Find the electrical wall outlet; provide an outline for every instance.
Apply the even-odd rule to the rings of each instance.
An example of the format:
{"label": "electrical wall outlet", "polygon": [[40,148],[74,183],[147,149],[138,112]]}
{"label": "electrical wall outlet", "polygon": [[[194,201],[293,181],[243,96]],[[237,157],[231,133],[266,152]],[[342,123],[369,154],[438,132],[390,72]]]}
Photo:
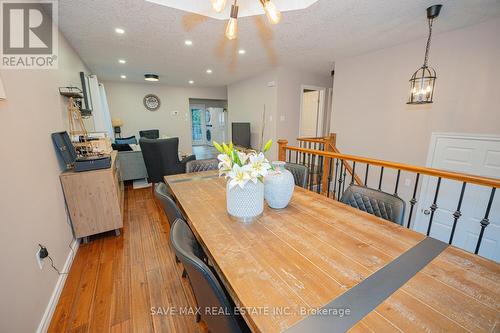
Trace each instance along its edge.
{"label": "electrical wall outlet", "polygon": [[42,249],[40,246],[37,250],[36,255],[36,257],[37,263],[41,271],[43,269],[44,261],[45,260],[41,258],[40,253]]}

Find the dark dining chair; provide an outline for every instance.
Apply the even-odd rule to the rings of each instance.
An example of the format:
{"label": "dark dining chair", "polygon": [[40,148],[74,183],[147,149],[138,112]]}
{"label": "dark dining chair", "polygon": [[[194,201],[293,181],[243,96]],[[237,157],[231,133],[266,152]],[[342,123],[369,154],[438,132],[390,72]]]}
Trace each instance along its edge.
{"label": "dark dining chair", "polygon": [[159,201],[170,225],[170,227],[177,218],[184,219],[184,217],[181,211],[175,202],[170,195],[166,184],[162,182],[155,185],[155,196]]}
{"label": "dark dining chair", "polygon": [[286,163],[285,168],[291,172],[293,176],[295,181],[295,185],[305,188],[306,188],[309,171],[307,167],[303,165],[292,163]]}
{"label": "dark dining chair", "polygon": [[115,144],[137,144],[137,140],[135,136],[129,136],[131,137],[121,138],[115,138]]}
{"label": "dark dining chair", "polygon": [[392,222],[403,225],[405,207],[405,203],[401,198],[382,191],[357,185],[350,185],[343,194],[341,198],[341,202]]}
{"label": "dark dining chair", "polygon": [[[172,225],[170,235],[170,239],[173,249],[185,268],[197,302],[197,306],[203,309],[201,316],[197,317],[197,321],[203,320],[208,327],[209,332],[226,333],[233,333],[250,332],[242,317],[235,313],[235,307],[231,299],[214,273],[205,262],[206,257],[200,245],[185,221],[178,219]],[[217,309],[216,313],[205,312],[205,309]]]}
{"label": "dark dining chair", "polygon": [[178,152],[179,140],[178,138],[159,139],[150,139],[142,137],[139,141],[148,175],[148,181],[154,183],[163,182],[163,177],[167,175],[186,173],[186,163],[197,158],[193,155],[189,156],[180,161]]}
{"label": "dark dining chair", "polygon": [[157,139],[159,138],[159,130],[157,129],[153,129],[151,130],[143,130],[139,131],[139,134],[140,138]]}
{"label": "dark dining chair", "polygon": [[217,170],[219,162],[218,159],[206,159],[202,160],[198,160],[190,161],[186,164],[186,173],[199,172],[211,170]]}

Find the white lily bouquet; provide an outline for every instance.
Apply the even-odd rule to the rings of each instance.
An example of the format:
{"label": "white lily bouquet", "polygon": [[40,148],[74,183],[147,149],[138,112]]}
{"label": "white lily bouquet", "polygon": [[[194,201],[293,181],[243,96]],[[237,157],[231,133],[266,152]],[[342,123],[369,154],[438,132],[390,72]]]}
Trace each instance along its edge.
{"label": "white lily bouquet", "polygon": [[228,180],[226,186],[227,213],[233,218],[241,222],[249,222],[254,220],[262,214],[264,209],[264,178],[272,167],[264,154],[271,148],[272,142],[270,139],[265,145],[261,152],[253,151],[247,153],[237,150],[231,142],[230,145],[214,143],[214,145],[219,152],[218,159],[220,162],[218,166],[220,176],[224,176]]}
{"label": "white lily bouquet", "polygon": [[230,189],[238,185],[240,188],[244,188],[246,184],[250,181],[255,184],[260,181],[262,183],[264,182],[264,178],[272,167],[264,154],[271,148],[272,140],[269,140],[265,145],[262,152],[253,151],[249,153],[242,152],[235,149],[232,142],[228,146],[224,143],[221,145],[216,142],[213,142],[214,146],[220,153],[218,156],[219,164],[219,176],[223,176],[230,179],[229,184]]}

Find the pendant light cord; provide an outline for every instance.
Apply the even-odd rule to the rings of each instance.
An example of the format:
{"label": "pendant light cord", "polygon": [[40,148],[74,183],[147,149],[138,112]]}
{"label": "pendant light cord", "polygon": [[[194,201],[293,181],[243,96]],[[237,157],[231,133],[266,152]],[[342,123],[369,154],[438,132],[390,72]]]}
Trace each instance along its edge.
{"label": "pendant light cord", "polygon": [[433,19],[429,19],[428,22],[429,30],[429,34],[426,46],[425,56],[424,60],[424,64],[423,67],[427,67],[428,61],[428,56],[430,48],[431,41],[432,35],[432,31]]}

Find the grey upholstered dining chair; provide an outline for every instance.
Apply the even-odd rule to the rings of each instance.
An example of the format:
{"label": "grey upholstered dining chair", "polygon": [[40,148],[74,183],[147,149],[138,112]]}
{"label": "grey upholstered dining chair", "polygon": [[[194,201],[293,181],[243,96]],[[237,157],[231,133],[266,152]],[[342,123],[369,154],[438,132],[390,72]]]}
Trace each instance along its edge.
{"label": "grey upholstered dining chair", "polygon": [[303,165],[292,163],[286,163],[285,168],[291,172],[294,177],[295,183],[295,185],[305,188],[306,188],[307,184],[307,180],[309,172],[307,167]]}
{"label": "grey upholstered dining chair", "polygon": [[199,172],[211,170],[217,170],[219,161],[216,159],[206,159],[202,160],[196,160],[187,162],[186,167],[186,173]]}
{"label": "grey upholstered dining chair", "polygon": [[215,274],[205,262],[206,257],[201,247],[186,222],[181,219],[177,219],[172,225],[170,235],[170,239],[173,249],[185,268],[198,306],[202,309],[218,309],[218,312],[223,311],[224,315],[218,313],[202,312],[201,316],[197,316],[196,321],[203,320],[208,327],[209,332],[226,333],[233,333],[250,332],[243,319],[235,313],[235,307],[226,290],[225,290]]}
{"label": "grey upholstered dining chair", "polygon": [[341,202],[387,220],[391,221],[400,225],[403,225],[403,221],[405,208],[405,203],[401,198],[382,191],[356,185],[350,185],[343,194],[341,198]]}
{"label": "grey upholstered dining chair", "polygon": [[166,216],[170,226],[172,226],[173,222],[178,218],[185,219],[181,211],[170,195],[168,191],[167,185],[164,183],[157,183],[155,186],[155,196],[159,201]]}

